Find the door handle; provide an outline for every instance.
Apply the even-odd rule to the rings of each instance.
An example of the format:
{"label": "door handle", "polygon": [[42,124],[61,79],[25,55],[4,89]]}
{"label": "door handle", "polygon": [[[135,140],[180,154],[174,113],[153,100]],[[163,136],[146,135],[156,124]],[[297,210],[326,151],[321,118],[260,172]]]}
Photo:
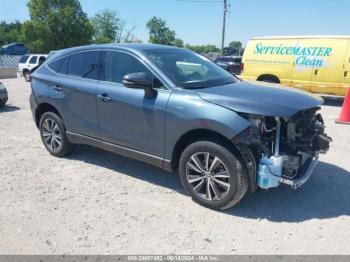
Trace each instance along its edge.
{"label": "door handle", "polygon": [[104,102],[108,102],[112,101],[112,97],[111,99],[107,94],[100,94],[102,95],[98,95],[96,96]]}
{"label": "door handle", "polygon": [[349,75],[349,71],[344,71],[344,76],[346,79]]}
{"label": "door handle", "polygon": [[63,90],[63,89],[60,85],[56,84],[53,84],[52,86],[55,91],[58,92],[62,92]]}
{"label": "door handle", "polygon": [[319,75],[319,69],[315,69],[314,72],[315,77],[316,76]]}

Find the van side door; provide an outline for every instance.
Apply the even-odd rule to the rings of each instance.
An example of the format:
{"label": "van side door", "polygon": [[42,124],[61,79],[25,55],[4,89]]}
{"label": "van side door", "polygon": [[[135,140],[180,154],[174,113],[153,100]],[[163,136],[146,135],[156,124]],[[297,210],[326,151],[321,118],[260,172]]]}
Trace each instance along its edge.
{"label": "van side door", "polygon": [[314,56],[309,58],[313,65],[313,71],[312,75],[310,91],[315,93],[324,94],[339,95],[341,85],[341,81],[343,76],[344,70],[344,54],[346,53],[347,45],[347,41],[344,39],[314,39],[309,41],[312,41],[314,47],[318,48]]}
{"label": "van side door", "polygon": [[[163,158],[164,154],[165,125],[166,107],[170,96],[170,92],[158,79],[151,71],[144,61],[132,54],[124,51],[104,51],[101,56],[101,65],[100,80],[97,92],[97,103],[98,117],[100,129],[101,139],[112,144],[120,146],[125,150],[133,150],[142,154],[146,154],[155,160]],[[142,89],[134,89],[125,87],[122,83],[123,77],[128,74],[137,72],[146,72],[153,80],[153,89],[157,92],[151,97],[145,96],[145,91]]]}
{"label": "van side door", "polygon": [[350,88],[350,40],[347,40],[348,44],[347,45],[347,50],[345,54],[345,60],[343,66],[343,71],[341,84],[339,92],[339,95],[345,96],[348,88]]}

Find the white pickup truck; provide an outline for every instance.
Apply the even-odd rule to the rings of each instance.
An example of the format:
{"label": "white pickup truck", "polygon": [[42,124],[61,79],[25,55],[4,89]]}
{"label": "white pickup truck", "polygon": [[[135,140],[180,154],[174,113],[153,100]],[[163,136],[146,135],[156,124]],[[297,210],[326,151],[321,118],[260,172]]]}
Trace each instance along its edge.
{"label": "white pickup truck", "polygon": [[31,77],[31,70],[33,69],[44,62],[47,58],[47,55],[43,54],[26,54],[28,55],[24,55],[19,61],[18,67],[18,71],[17,71],[20,75],[24,77],[27,82],[29,82]]}

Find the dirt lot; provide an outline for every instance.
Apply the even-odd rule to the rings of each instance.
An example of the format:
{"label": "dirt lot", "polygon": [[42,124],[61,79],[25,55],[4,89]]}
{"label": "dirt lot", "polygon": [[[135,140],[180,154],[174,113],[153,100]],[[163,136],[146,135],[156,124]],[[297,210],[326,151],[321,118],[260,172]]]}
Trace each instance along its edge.
{"label": "dirt lot", "polygon": [[350,254],[350,175],[349,171],[350,151],[350,126],[337,125],[333,122],[339,114],[341,101],[329,99],[322,110],[326,121],[328,134],[334,139],[330,153],[321,156],[321,161],[310,181],[296,192],[284,187],[249,195],[237,206],[227,212],[216,212],[199,206],[183,193],[178,177],[148,165],[85,146],[78,146],[72,155],[63,159],[51,157],[45,150],[31,116],[28,99],[30,87],[23,79],[2,80],[7,87],[9,94],[8,106],[0,112],[0,254],[172,254]]}

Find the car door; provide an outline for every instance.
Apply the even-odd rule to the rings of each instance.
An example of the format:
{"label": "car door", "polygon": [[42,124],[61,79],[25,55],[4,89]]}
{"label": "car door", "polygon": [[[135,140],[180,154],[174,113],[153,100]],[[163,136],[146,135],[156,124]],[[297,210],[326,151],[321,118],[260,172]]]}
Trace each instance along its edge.
{"label": "car door", "polygon": [[[97,101],[98,116],[101,138],[105,141],[133,150],[159,157],[163,157],[164,153],[164,128],[166,112],[166,106],[170,95],[170,91],[164,87],[162,83],[152,74],[148,66],[134,55],[120,51],[107,51],[102,53],[101,62],[102,66],[100,76],[101,80],[99,84],[97,92],[99,97]],[[154,87],[157,91],[155,96],[147,97],[143,89],[133,89],[125,87],[122,83],[124,75],[137,72],[147,72],[153,79]]]}
{"label": "car door", "polygon": [[97,119],[96,96],[96,91],[98,82],[97,77],[97,69],[98,51],[81,51],[55,61],[49,64],[49,68],[57,73],[57,76],[51,79],[51,97],[54,101],[53,102],[58,108],[62,115],[68,131],[76,134],[83,135],[95,138],[99,137],[99,131]]}
{"label": "car door", "polygon": [[31,70],[35,67],[36,67],[38,59],[38,56],[31,56],[28,62],[27,66],[29,70]]}
{"label": "car door", "polygon": [[310,90],[312,92],[323,94],[330,94],[335,95],[339,94],[340,89],[344,71],[344,54],[346,53],[347,45],[347,41],[344,39],[325,39],[320,41],[318,38],[313,40],[309,40],[313,42],[313,46],[319,47],[319,51],[316,56],[311,58],[317,62],[313,67],[313,71]]}
{"label": "car door", "polygon": [[350,40],[348,40],[347,43],[347,50],[345,54],[345,57],[343,67],[341,86],[339,91],[339,95],[345,96],[347,91],[350,86]]}

